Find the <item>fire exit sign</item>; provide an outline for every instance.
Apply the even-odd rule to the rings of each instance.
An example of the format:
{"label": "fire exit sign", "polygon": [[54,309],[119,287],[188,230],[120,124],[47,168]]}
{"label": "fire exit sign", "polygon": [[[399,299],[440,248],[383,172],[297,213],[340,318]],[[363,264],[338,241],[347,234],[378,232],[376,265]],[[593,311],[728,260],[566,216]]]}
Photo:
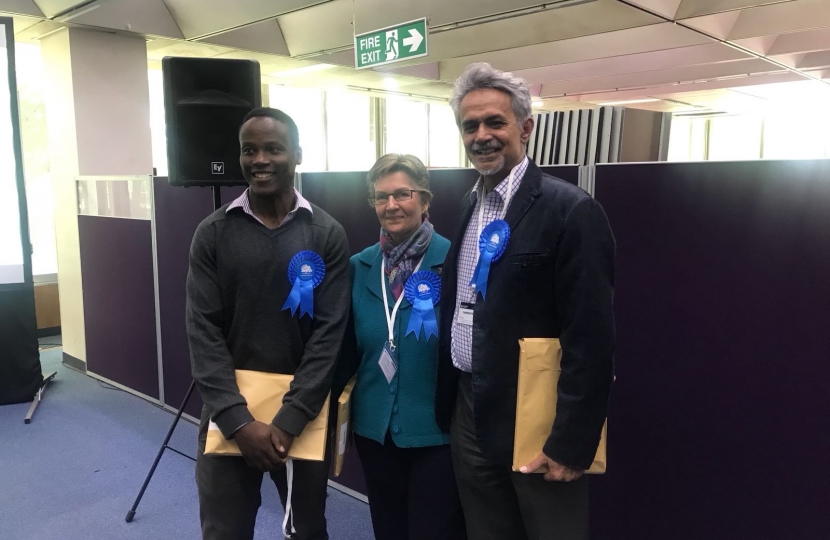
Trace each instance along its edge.
{"label": "fire exit sign", "polygon": [[402,61],[427,55],[427,18],[416,20],[361,34],[355,36],[355,64],[357,69],[363,69]]}

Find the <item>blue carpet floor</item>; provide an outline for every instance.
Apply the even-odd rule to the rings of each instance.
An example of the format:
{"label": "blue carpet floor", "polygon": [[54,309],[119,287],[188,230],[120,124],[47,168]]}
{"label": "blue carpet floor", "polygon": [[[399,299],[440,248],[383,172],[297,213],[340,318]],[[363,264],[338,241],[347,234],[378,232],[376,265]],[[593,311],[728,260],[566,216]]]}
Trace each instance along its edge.
{"label": "blue carpet floor", "polygon": [[[58,371],[57,378],[49,385],[46,395],[31,424],[22,422],[29,404],[0,406],[0,540],[119,540],[124,539],[179,540],[199,540],[200,534],[193,462],[171,452],[166,452],[132,522],[127,524],[124,519],[144,479],[173,418],[171,414],[133,395],[111,388],[89,377],[66,368],[61,363],[61,349],[55,348],[41,352],[43,372]],[[331,540],[368,540],[373,538],[368,505],[330,488],[327,509],[328,527]],[[256,539],[282,539],[280,531],[283,514],[273,484],[267,478],[263,483],[263,503],[257,520]],[[170,445],[190,455],[195,455],[197,429],[190,422],[181,421]]]}

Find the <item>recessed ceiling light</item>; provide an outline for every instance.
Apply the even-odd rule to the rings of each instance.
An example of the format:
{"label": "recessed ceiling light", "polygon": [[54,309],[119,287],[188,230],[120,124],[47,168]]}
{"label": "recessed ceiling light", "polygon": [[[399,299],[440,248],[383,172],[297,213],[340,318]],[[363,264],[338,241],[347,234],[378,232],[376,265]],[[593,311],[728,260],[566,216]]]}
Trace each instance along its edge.
{"label": "recessed ceiling light", "polygon": [[540,107],[544,106],[544,102],[543,101],[535,100],[536,101],[532,101],[532,106],[535,107]]}
{"label": "recessed ceiling light", "polygon": [[385,77],[382,81],[382,85],[384,89],[391,91],[398,91],[399,87],[398,81],[391,77]]}

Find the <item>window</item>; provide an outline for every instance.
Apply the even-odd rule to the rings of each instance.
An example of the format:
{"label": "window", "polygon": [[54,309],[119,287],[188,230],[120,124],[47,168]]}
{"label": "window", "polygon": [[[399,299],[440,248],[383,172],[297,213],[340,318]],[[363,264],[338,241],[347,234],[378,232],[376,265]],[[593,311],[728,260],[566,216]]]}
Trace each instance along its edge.
{"label": "window", "polygon": [[459,131],[450,105],[435,104],[429,104],[429,167],[464,167],[464,160]]}
{"label": "window", "polygon": [[710,119],[708,153],[708,160],[748,160],[759,159],[761,154],[762,118],[752,115],[742,115],[740,116],[731,116],[717,117]]}
{"label": "window", "polygon": [[428,151],[429,124],[426,103],[414,101],[399,97],[388,97],[385,101],[386,106],[385,147],[386,153],[410,154],[419,158],[424,164],[428,164],[427,149]]}
{"label": "window", "polygon": [[323,94],[321,90],[310,88],[289,87],[278,85],[269,85],[269,106],[281,110],[290,116],[297,125],[300,137],[300,143],[303,153],[303,162],[296,170],[302,172],[326,171],[326,141],[324,121]]}
{"label": "window", "polygon": [[376,160],[376,146],[374,128],[373,100],[369,96],[336,90],[325,92],[326,113],[328,171],[368,171]]}
{"label": "window", "polygon": [[21,141],[30,235],[33,248],[32,261],[32,268],[34,276],[48,276],[58,274],[51,176],[49,165],[49,151],[44,99],[41,90],[48,83],[44,69],[39,44],[23,43],[15,43],[15,56],[20,118]]}

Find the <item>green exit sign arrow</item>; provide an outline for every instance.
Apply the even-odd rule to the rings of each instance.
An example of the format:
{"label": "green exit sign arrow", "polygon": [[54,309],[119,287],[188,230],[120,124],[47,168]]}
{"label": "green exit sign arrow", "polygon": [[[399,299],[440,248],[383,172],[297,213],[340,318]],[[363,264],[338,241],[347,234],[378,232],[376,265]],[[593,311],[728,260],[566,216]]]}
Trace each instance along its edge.
{"label": "green exit sign arrow", "polygon": [[427,55],[427,18],[416,20],[365,33],[355,36],[355,64],[357,69],[364,69],[398,62]]}

